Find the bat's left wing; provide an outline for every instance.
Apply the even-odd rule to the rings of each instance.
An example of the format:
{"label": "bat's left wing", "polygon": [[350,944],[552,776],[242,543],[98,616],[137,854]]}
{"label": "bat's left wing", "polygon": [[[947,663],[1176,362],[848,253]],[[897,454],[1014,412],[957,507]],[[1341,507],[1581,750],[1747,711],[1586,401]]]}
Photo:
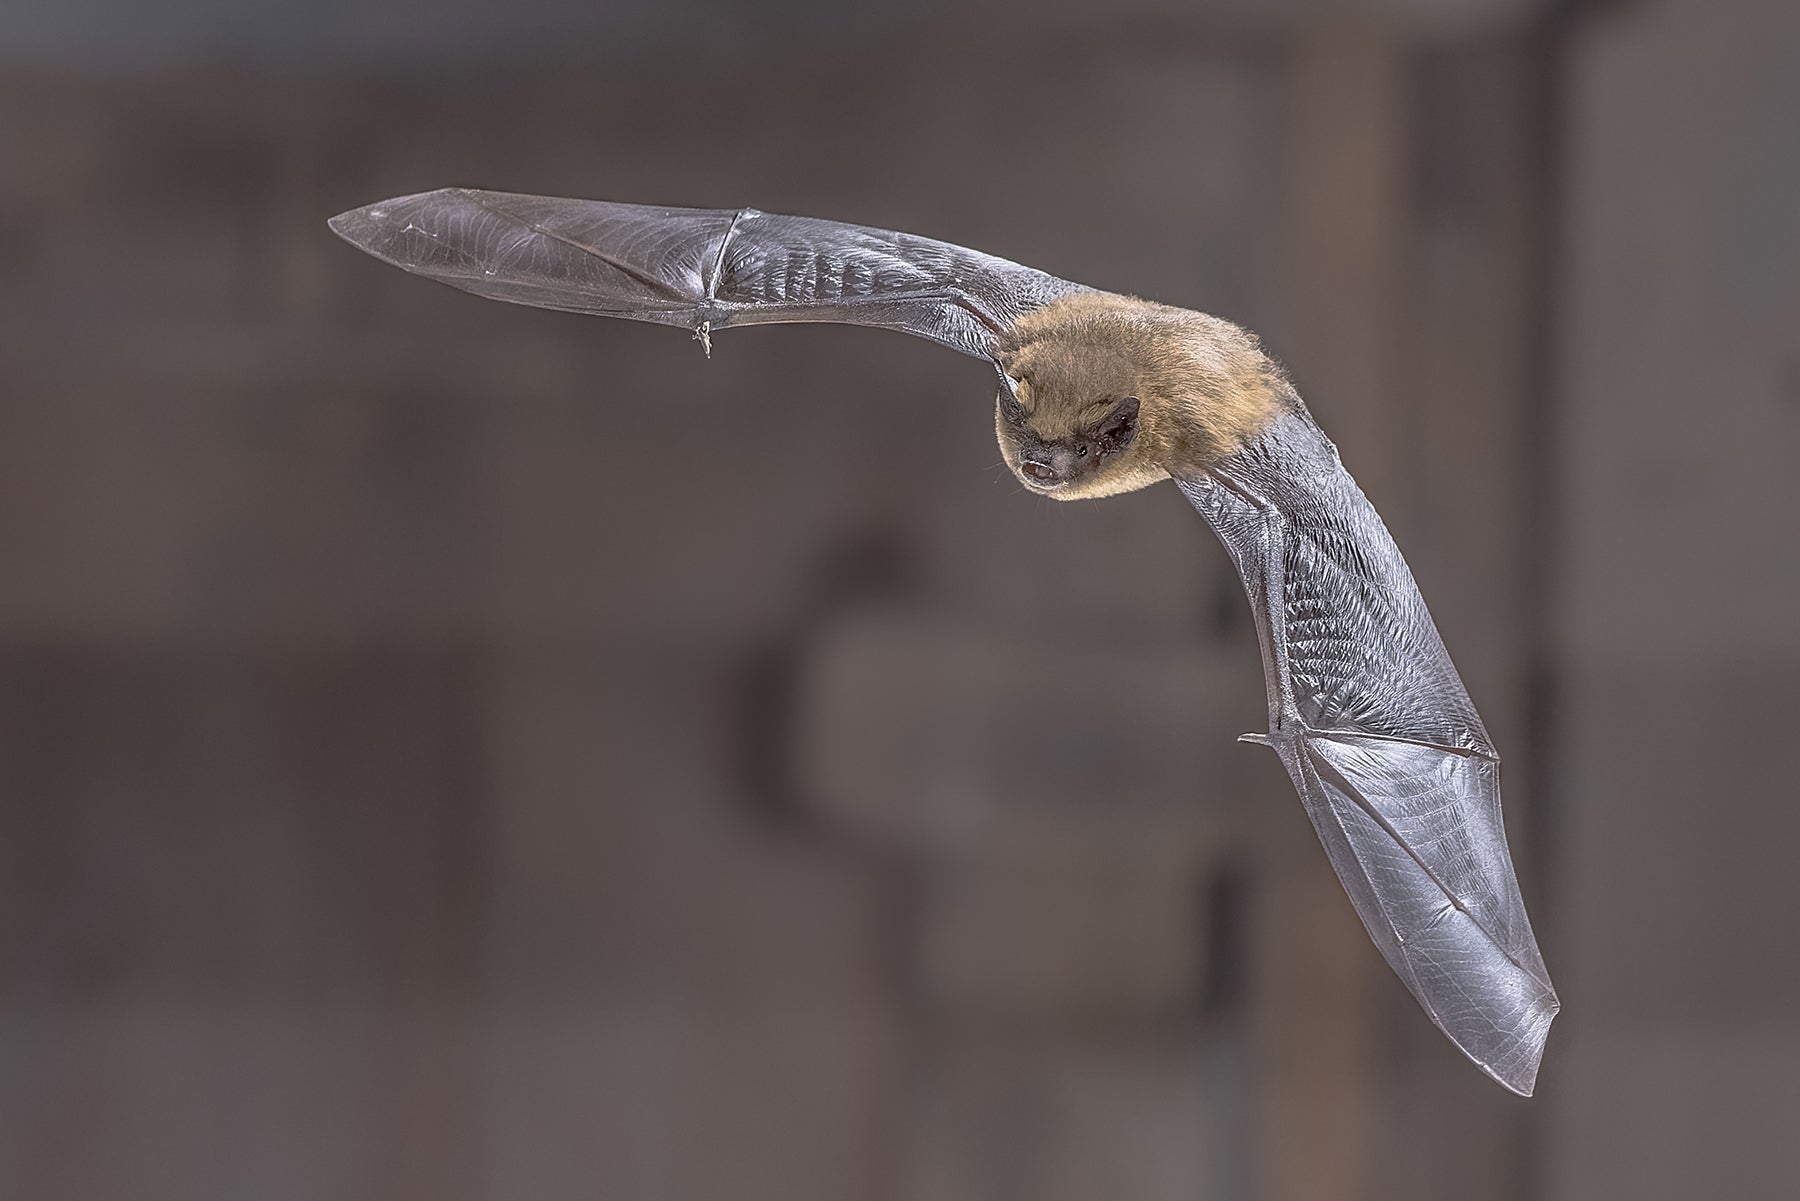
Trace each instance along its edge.
{"label": "bat's left wing", "polygon": [[378,259],[482,296],[534,306],[686,327],[710,349],[710,335],[728,326],[782,322],[839,322],[908,332],[976,357],[993,357],[997,338],[1023,314],[1082,287],[1009,261],[944,242],[887,230],[751,210],[681,209],[451,188],[384,201],[341,214],[329,222],[336,233]]}
{"label": "bat's left wing", "polygon": [[1498,758],[1395,543],[1329,442],[1297,400],[1263,434],[1219,463],[1177,482],[1219,536],[1239,569],[1256,618],[1269,691],[1270,734],[1249,737],[1276,749],[1354,906],[1383,955],[1437,1024],[1480,1068],[1516,1093],[1531,1094],[1549,1026],[1560,1007],[1532,932],[1511,863],[1501,816]]}

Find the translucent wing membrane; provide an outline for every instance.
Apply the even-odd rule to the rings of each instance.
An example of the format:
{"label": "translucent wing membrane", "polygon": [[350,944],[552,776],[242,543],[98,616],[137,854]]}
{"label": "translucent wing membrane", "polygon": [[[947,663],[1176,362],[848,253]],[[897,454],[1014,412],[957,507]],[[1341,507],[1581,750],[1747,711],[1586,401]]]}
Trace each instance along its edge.
{"label": "translucent wing membrane", "polygon": [[1268,676],[1271,730],[1265,741],[1276,749],[1353,904],[1383,955],[1443,1031],[1481,1068],[1515,1092],[1530,1095],[1557,1000],[1530,927],[1509,855],[1501,816],[1498,758],[1387,529],[1303,408],[1295,407],[1254,442],[1215,467],[1210,477],[1179,481],[1183,490],[1222,540],[1239,569],[1255,611]]}
{"label": "translucent wing membrane", "polygon": [[733,325],[811,321],[867,325],[914,334],[970,355],[992,356],[996,337],[1024,313],[1081,288],[1036,270],[959,246],[902,233],[809,218],[736,210],[680,209],[457,189],[445,189],[376,203],[332,218],[334,232],[385,262],[485,297],[533,306],[680,326],[704,337]]}

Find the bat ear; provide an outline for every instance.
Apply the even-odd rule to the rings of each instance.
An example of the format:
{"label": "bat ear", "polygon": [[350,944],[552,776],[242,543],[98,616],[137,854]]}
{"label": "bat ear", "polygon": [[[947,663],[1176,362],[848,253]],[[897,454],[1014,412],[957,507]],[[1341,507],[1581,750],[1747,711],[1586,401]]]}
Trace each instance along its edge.
{"label": "bat ear", "polygon": [[993,363],[1003,385],[1009,394],[1017,399],[1018,388],[1022,385],[1020,380],[1008,374],[1000,360],[994,358]]}

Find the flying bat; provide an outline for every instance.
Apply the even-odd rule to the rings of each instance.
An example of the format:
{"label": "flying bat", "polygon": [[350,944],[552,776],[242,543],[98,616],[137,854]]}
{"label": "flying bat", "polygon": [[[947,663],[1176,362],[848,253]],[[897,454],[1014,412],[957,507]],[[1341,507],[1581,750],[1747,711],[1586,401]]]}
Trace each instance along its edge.
{"label": "flying bat", "polygon": [[1269,732],[1244,737],[1276,751],[1352,903],[1376,945],[1437,1026],[1482,1070],[1512,1091],[1530,1096],[1558,1001],[1537,946],[1511,863],[1501,813],[1498,756],[1391,536],[1284,374],[1248,331],[1213,316],[1085,287],[975,250],[903,233],[753,210],[678,209],[447,188],[372,204],[332,218],[333,231],[380,260],[485,297],[552,309],[659,323],[689,330],[710,356],[712,336],[735,325],[829,321],[899,330],[991,362],[997,373],[996,434],[1006,463],[1029,491],[1063,501],[1118,494],[1171,478],[1223,543],[1241,577],[1255,617],[1267,683]]}

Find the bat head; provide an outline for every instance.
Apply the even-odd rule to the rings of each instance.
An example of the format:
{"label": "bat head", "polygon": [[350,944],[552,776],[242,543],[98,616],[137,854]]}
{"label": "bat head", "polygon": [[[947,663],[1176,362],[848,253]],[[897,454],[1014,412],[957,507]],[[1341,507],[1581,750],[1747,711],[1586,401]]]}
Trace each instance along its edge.
{"label": "bat head", "polygon": [[1141,487],[1167,474],[1158,470],[1144,478],[1143,401],[1129,389],[1115,387],[1090,396],[1084,404],[1072,397],[1059,397],[1047,404],[1026,379],[1003,374],[996,407],[996,433],[1006,464],[1029,490],[1059,499],[1077,499],[1108,495]]}
{"label": "bat head", "polygon": [[1137,347],[1122,328],[1086,321],[1058,328],[1053,336],[1039,337],[1013,349],[998,362],[1000,378],[996,409],[996,434],[1007,465],[1029,490],[1058,499],[1085,499],[1129,491],[1167,477],[1157,452],[1157,412],[1166,406],[1153,373],[1146,371]]}

